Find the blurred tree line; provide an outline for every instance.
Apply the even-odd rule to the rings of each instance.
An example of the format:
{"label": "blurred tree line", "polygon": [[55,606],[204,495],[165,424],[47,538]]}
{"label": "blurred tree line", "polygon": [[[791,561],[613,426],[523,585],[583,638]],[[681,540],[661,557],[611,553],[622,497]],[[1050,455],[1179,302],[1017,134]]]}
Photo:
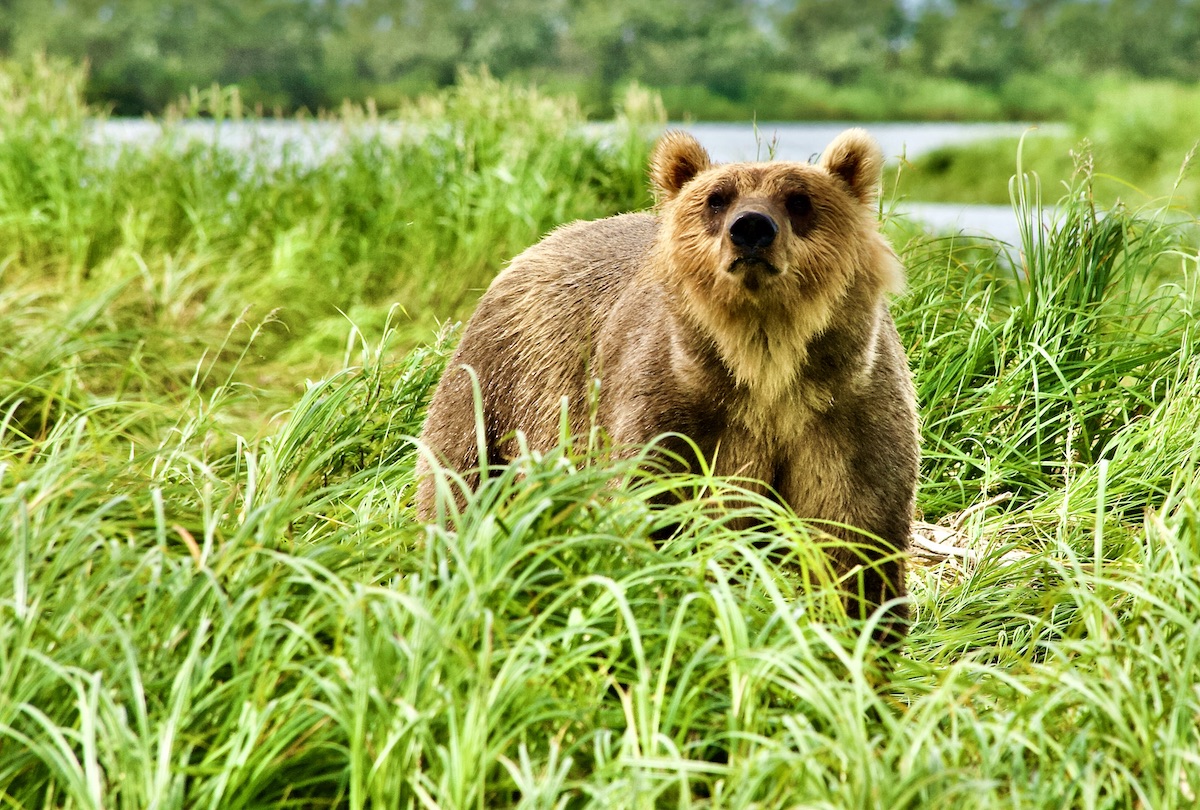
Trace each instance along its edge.
{"label": "blurred tree line", "polygon": [[[734,117],[752,109],[762,117],[821,114],[820,99],[850,88],[877,88],[878,100],[961,86],[1008,93],[995,115],[1020,115],[1037,106],[1030,87],[1069,94],[1070,82],[1102,74],[1190,81],[1200,80],[1200,0],[109,0],[0,0],[0,54],[21,59],[39,51],[90,63],[90,97],[121,114],[157,112],[195,86],[237,84],[245,100],[269,111],[315,110],[371,96],[388,108],[407,96],[453,83],[460,66],[486,66],[495,76],[537,81],[549,89],[576,92],[595,115],[606,115],[614,90],[631,80],[661,89],[671,111]],[[942,83],[918,90],[912,81]]]}

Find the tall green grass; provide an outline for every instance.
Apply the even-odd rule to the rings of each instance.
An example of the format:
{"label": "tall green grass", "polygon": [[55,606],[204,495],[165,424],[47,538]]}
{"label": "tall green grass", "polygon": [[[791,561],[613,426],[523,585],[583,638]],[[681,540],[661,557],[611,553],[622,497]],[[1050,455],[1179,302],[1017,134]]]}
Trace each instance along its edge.
{"label": "tall green grass", "polygon": [[[1012,182],[1014,208],[1022,229],[1021,245],[999,252],[967,245],[946,249],[934,244],[920,261],[938,263],[938,272],[919,279],[899,315],[903,330],[911,335],[924,422],[927,502],[938,514],[965,508],[976,498],[1004,491],[1025,497],[1041,495],[1070,483],[1074,470],[1087,470],[1113,455],[1129,430],[1174,397],[1196,365],[1200,343],[1195,328],[1196,256],[1181,240],[1182,223],[1165,223],[1162,213],[1115,208],[1097,211],[1087,179],[1053,214],[1044,211],[1036,178],[1024,174]],[[1147,487],[1161,497],[1170,489],[1175,467],[1151,465],[1142,470],[1130,508],[1142,508]]]}
{"label": "tall green grass", "polygon": [[[1012,187],[1027,232],[1014,252],[916,235],[901,244],[911,289],[892,306],[915,369],[927,452],[918,504],[927,519],[955,523],[975,558],[912,570],[914,625],[901,655],[882,661],[863,624],[849,621],[819,563],[820,533],[725,479],[668,479],[568,448],[520,459],[470,500],[455,529],[416,523],[412,509],[415,432],[456,333],[432,327],[463,312],[500,261],[557,220],[640,205],[644,142],[599,146],[577,134],[573,110],[478,76],[476,88],[424,102],[413,115],[430,126],[423,147],[365,139],[317,165],[256,163],[209,145],[167,144],[114,157],[89,145],[81,129],[90,112],[51,97],[78,74],[46,64],[9,73],[0,133],[0,560],[0,800],[18,808],[497,807],[1193,807],[1200,787],[1200,514],[1195,254],[1173,224],[1138,211],[1095,211],[1082,185],[1041,228],[1035,186]],[[664,487],[691,487],[694,499],[665,508],[655,496]],[[730,529],[736,510],[752,511],[759,530]],[[655,105],[631,96],[631,119]]]}
{"label": "tall green grass", "polygon": [[[89,386],[109,389],[114,378],[184,388],[194,374],[195,346],[225,346],[209,379],[220,382],[239,356],[269,375],[271,359],[321,375],[330,365],[313,361],[338,351],[348,319],[380,329],[393,302],[405,313],[393,323],[413,340],[433,332],[437,318],[463,317],[498,265],[559,222],[641,207],[650,199],[640,181],[648,148],[636,134],[645,111],[631,104],[624,143],[605,148],[583,137],[578,109],[523,88],[502,85],[485,75],[465,75],[457,89],[419,102],[399,120],[412,134],[395,141],[378,134],[369,111],[348,109],[334,123],[349,132],[345,148],[314,162],[294,152],[268,153],[266,141],[237,150],[186,135],[175,118],[163,121],[163,138],[142,148],[101,149],[89,137],[89,125],[99,117],[81,101],[82,73],[64,66],[40,62],[7,70],[0,93],[0,241],[5,247],[4,281],[11,306],[1,317],[45,322],[50,332],[17,330],[31,344],[11,347],[20,380],[60,374],[75,338],[107,344],[111,354],[136,358],[136,369],[115,371],[107,355],[77,367],[103,366]],[[233,95],[217,87],[186,102],[184,112],[214,116],[216,127],[245,120]]]}

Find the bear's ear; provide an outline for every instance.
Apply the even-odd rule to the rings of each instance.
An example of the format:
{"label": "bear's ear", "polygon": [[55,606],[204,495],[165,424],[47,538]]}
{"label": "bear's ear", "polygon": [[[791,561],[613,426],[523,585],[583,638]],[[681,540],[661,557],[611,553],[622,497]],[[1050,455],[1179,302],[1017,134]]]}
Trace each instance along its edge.
{"label": "bear's ear", "polygon": [[657,199],[664,201],[672,199],[684,185],[711,165],[711,160],[707,152],[692,135],[679,131],[668,131],[660,139],[655,148],[651,162],[651,177]]}
{"label": "bear's ear", "polygon": [[883,155],[878,143],[862,128],[854,128],[845,131],[831,142],[822,155],[819,162],[822,167],[845,182],[854,196],[864,204],[874,204],[882,176]]}

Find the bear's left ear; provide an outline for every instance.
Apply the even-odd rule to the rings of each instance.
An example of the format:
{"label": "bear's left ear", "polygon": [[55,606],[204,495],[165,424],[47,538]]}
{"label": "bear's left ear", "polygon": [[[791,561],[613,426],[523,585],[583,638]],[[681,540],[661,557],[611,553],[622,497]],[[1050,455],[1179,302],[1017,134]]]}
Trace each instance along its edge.
{"label": "bear's left ear", "polygon": [[883,153],[877,142],[862,128],[853,128],[841,133],[823,152],[819,164],[832,174],[845,182],[854,196],[863,204],[874,204],[882,177]]}
{"label": "bear's left ear", "polygon": [[656,196],[661,201],[671,200],[684,185],[711,165],[711,160],[707,152],[692,135],[679,131],[668,131],[658,141],[653,154],[650,173]]}

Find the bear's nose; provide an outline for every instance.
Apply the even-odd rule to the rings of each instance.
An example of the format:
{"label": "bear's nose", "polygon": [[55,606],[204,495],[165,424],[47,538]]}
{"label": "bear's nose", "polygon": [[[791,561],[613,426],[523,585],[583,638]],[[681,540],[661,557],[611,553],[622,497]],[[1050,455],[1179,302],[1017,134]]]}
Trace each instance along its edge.
{"label": "bear's nose", "polygon": [[729,231],[732,242],[737,247],[756,250],[765,248],[772,244],[778,232],[778,227],[772,218],[762,213],[750,211],[739,214],[730,225]]}

